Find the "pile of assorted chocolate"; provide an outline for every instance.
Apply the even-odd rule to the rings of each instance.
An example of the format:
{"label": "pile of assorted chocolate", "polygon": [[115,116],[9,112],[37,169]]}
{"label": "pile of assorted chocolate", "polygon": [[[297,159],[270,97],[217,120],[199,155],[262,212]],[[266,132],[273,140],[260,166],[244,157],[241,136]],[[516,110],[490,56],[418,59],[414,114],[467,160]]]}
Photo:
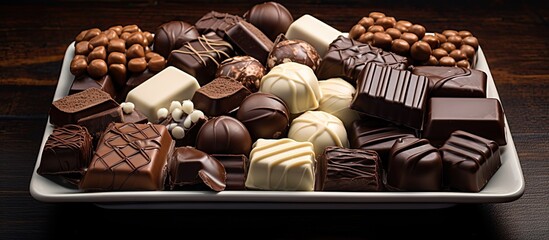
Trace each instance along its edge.
{"label": "pile of assorted chocolate", "polygon": [[49,114],[53,130],[43,148],[38,174],[65,186],[87,192],[103,191],[272,190],[307,191],[481,191],[501,165],[499,147],[506,144],[503,109],[497,99],[487,97],[487,74],[473,68],[479,41],[468,31],[446,31],[429,35],[423,26],[373,12],[363,18],[346,34],[307,14],[295,19],[285,7],[274,1],[252,6],[243,16],[213,11],[207,13],[193,24],[183,21],[162,22],[153,32],[142,31],[137,25],[114,26],[102,31],[97,28],[85,30],[76,36],[70,70],[74,78],[68,95],[53,102]]}

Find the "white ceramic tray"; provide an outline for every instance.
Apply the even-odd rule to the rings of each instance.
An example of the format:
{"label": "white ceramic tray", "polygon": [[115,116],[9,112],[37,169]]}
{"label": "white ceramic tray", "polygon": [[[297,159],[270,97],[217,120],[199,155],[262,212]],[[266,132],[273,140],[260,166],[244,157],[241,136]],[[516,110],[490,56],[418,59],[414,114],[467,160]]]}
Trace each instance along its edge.
{"label": "white ceramic tray", "polygon": [[[439,192],[321,192],[265,191],[224,191],[220,192],[206,191],[136,191],[114,192],[82,192],[78,190],[66,188],[37,174],[36,170],[39,166],[43,147],[52,130],[52,126],[48,120],[30,184],[30,193],[35,199],[45,202],[90,202],[106,208],[201,208],[241,208],[246,209],[269,208],[304,209],[308,208],[335,209],[372,208],[439,208],[446,207],[461,203],[497,203],[514,201],[522,196],[525,184],[521,167],[512,136],[506,118],[505,121],[507,145],[500,148],[502,165],[483,189],[479,193],[456,192],[443,191]],[[54,101],[67,95],[74,76],[69,71],[70,62],[74,54],[74,46],[71,42],[66,51],[58,84],[54,97]],[[488,76],[487,93],[488,97],[500,99],[496,87],[482,50],[479,46],[476,68],[485,72]]]}

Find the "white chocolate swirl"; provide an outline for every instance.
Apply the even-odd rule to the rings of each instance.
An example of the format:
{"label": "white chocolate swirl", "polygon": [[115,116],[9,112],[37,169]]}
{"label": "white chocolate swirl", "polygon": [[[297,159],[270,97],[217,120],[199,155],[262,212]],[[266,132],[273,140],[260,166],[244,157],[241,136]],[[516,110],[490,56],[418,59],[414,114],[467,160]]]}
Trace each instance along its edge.
{"label": "white chocolate swirl", "polygon": [[318,110],[326,112],[331,114],[337,117],[342,121],[346,128],[346,129],[350,129],[353,122],[359,118],[358,112],[350,108],[351,103],[354,95],[356,91],[352,85],[346,81],[340,78],[330,78],[330,79],[319,81],[319,86],[322,93],[322,97],[319,102]]}

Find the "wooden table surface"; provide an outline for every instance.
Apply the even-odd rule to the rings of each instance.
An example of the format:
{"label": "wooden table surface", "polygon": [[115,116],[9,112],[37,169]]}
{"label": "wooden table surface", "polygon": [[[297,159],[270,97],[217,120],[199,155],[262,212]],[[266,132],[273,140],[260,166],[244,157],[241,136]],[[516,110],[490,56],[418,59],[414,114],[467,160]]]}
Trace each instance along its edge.
{"label": "wooden table surface", "polygon": [[440,31],[450,28],[470,31],[478,37],[492,72],[516,146],[526,183],[525,194],[517,200],[505,203],[459,205],[445,209],[379,210],[112,210],[100,208],[91,204],[59,204],[39,202],[30,196],[29,185],[46,123],[47,115],[58,79],[64,54],[68,45],[81,30],[95,27],[105,29],[113,25],[137,24],[144,30],[154,32],[155,27],[164,22],[177,19],[193,23],[204,14],[211,10],[241,15],[258,1],[212,1],[199,3],[187,1],[71,1],[67,0],[33,4],[22,2],[0,6],[0,120],[0,239],[23,239],[103,236],[108,229],[129,236],[155,232],[174,234],[178,238],[205,232],[205,236],[222,236],[251,237],[250,232],[259,232],[261,239],[339,239],[343,238],[360,239],[382,238],[403,235],[413,239],[432,238],[495,239],[549,239],[549,130],[548,126],[549,96],[549,31],[548,27],[549,9],[544,1],[454,1],[344,1],[281,1],[296,18],[307,12],[342,31],[346,31],[363,16],[371,11],[381,11],[397,18],[422,24],[430,31]]}

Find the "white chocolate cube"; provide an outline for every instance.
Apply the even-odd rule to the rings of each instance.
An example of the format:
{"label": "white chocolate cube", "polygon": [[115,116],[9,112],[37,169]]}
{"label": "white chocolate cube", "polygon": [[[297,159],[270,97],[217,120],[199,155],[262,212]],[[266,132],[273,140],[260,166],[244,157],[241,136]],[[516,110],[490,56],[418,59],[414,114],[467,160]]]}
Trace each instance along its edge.
{"label": "white chocolate cube", "polygon": [[252,150],[250,154],[250,165],[245,185],[249,189],[270,190],[299,191],[313,191],[315,180],[315,156],[312,144],[308,142],[299,142],[286,138],[281,139],[259,139],[255,142]]}
{"label": "white chocolate cube", "polygon": [[135,104],[135,108],[142,112],[147,117],[150,122],[155,122],[158,120],[157,115],[157,111],[161,108],[169,108],[172,101],[180,101],[192,98],[196,90],[200,87],[198,81],[191,75],[172,66],[169,66],[129,92],[126,99],[126,102],[132,102]]}
{"label": "white chocolate cube", "polygon": [[322,58],[328,50],[329,46],[338,36],[343,35],[343,33],[329,25],[314,17],[310,15],[306,14],[293,22],[288,29],[285,35],[287,39],[297,39],[305,41],[312,45],[317,51]]}

